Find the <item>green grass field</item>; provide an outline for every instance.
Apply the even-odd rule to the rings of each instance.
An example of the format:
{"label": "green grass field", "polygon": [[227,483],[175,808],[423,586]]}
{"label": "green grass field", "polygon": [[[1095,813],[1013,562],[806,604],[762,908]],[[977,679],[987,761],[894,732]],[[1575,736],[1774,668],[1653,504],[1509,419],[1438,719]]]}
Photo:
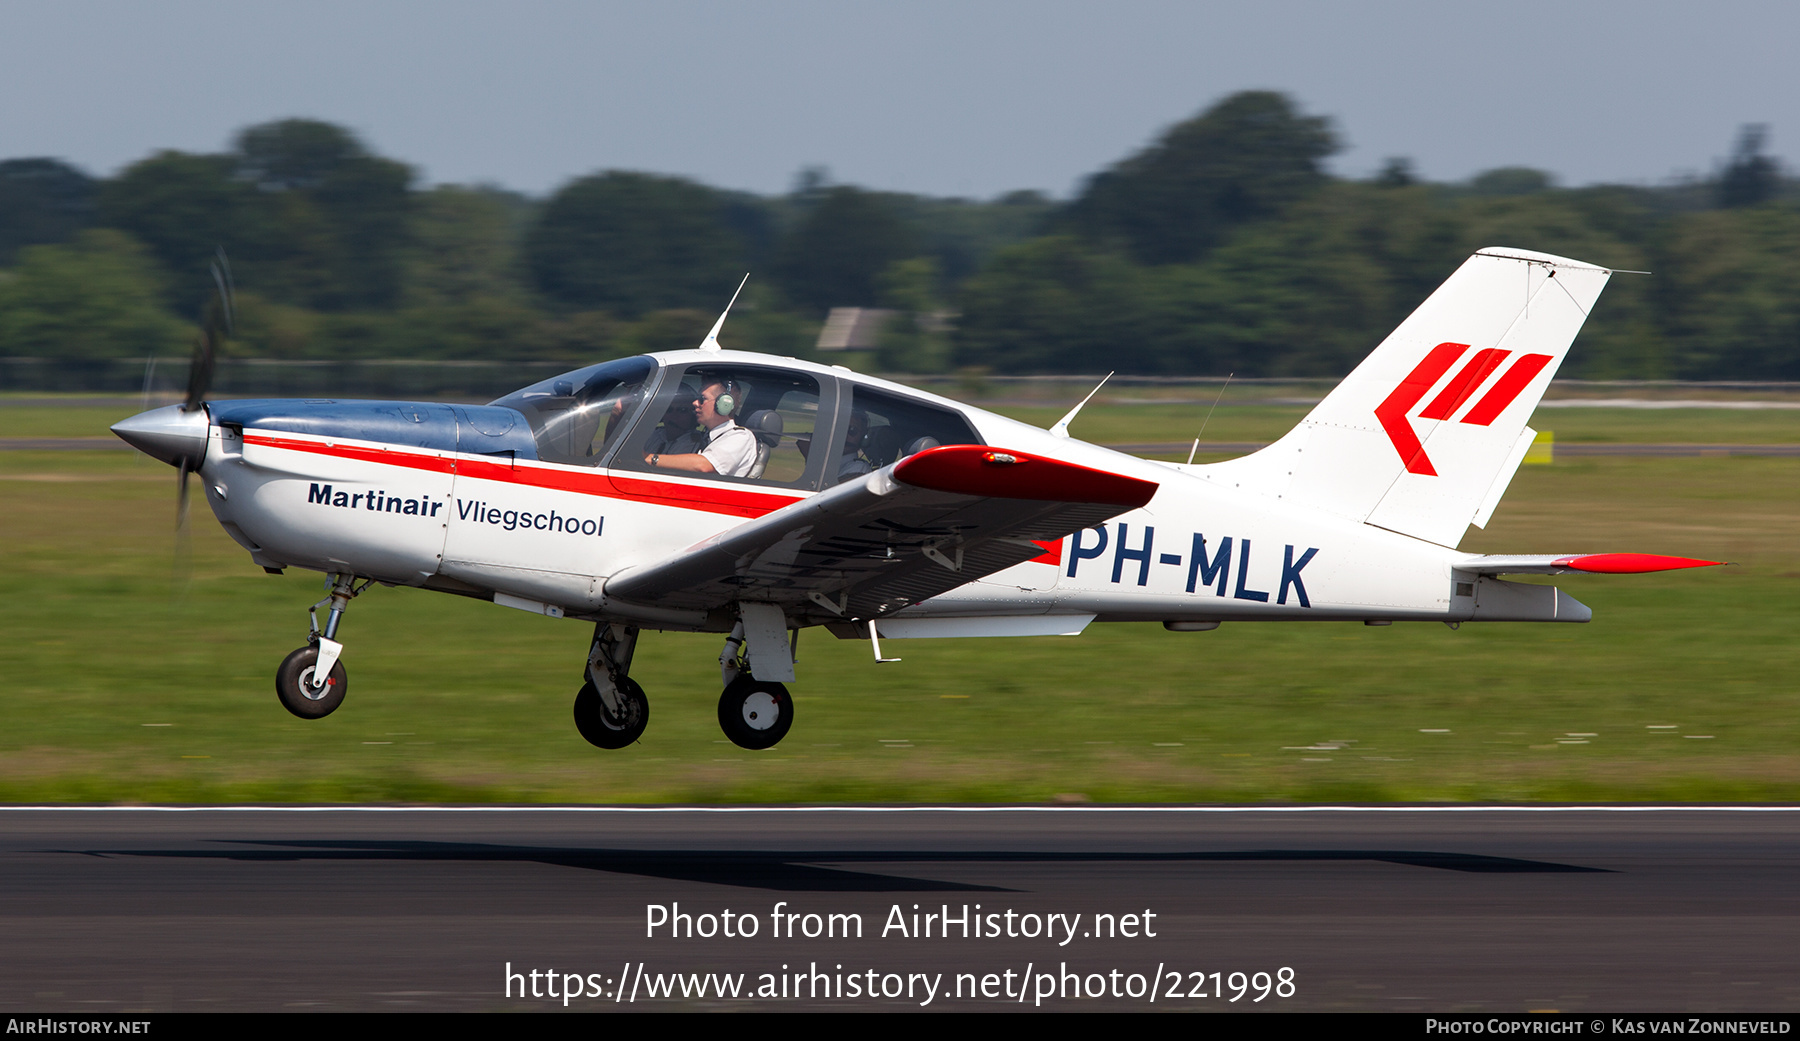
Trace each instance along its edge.
{"label": "green grass field", "polygon": [[[1533,422],[1538,429],[1553,431],[1559,442],[1792,443],[1800,441],[1800,411],[1696,408],[1645,410],[1582,407],[1542,409]],[[1275,440],[1298,422],[1309,410],[1304,406],[1226,405],[1211,412],[1204,404],[1094,404],[1085,408],[1071,428],[1074,436],[1098,444],[1191,441],[1203,428],[1206,442],[1265,442]],[[109,425],[137,410],[29,405],[0,407],[0,437],[73,437],[106,435]],[[1046,428],[1066,413],[1066,407],[1006,406],[995,411]]]}
{"label": "green grass field", "polygon": [[[273,669],[306,635],[305,607],[322,595],[319,575],[263,575],[200,508],[195,515],[192,577],[181,596],[171,596],[173,470],[130,453],[0,452],[7,570],[1,608],[10,725],[0,737],[0,802],[428,801],[589,802],[1270,801],[1800,800],[1800,641],[1800,458],[1591,458],[1523,468],[1489,530],[1465,539],[1468,550],[1533,552],[1623,549],[1735,560],[1738,566],[1657,576],[1562,578],[1558,583],[1596,610],[1590,625],[1227,625],[1212,633],[1170,634],[1153,625],[1095,625],[1079,639],[897,641],[883,646],[905,662],[876,667],[865,644],[803,634],[794,732],[776,749],[754,754],[726,744],[715,722],[717,637],[646,633],[633,671],[651,695],[651,727],[636,747],[604,753],[580,741],[569,714],[590,627],[415,590],[377,588],[357,602],[344,627],[351,688],[343,709],[321,722],[292,719],[273,696]],[[1595,439],[1793,441],[1793,413],[1582,411]],[[1084,414],[1076,433],[1092,440],[1167,441],[1161,405]],[[1236,408],[1214,416],[1207,440],[1268,440],[1299,413]],[[86,434],[113,418],[68,408],[52,430],[17,429],[28,408],[7,408],[1,434]],[[1645,433],[1642,417],[1706,419],[1700,434]],[[1539,413],[1549,427],[1578,409]]]}

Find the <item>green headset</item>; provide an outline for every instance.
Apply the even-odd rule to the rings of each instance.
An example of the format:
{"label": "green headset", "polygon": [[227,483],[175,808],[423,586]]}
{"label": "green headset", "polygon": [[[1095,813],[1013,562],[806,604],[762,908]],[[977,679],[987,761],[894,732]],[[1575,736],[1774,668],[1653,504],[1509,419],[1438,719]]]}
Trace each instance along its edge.
{"label": "green headset", "polygon": [[725,379],[717,382],[722,385],[722,390],[715,400],[713,406],[714,412],[720,417],[729,419],[733,416],[738,404],[735,396],[742,393],[741,389],[735,380]]}

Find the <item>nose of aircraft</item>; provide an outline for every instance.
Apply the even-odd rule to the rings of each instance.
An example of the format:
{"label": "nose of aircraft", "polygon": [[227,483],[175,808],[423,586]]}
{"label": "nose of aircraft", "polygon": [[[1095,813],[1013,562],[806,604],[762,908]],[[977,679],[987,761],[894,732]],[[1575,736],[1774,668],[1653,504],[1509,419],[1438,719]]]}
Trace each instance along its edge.
{"label": "nose of aircraft", "polygon": [[204,407],[185,412],[182,405],[172,405],[140,413],[113,425],[111,431],[129,444],[151,456],[178,467],[185,460],[190,471],[198,469],[205,455],[210,422]]}

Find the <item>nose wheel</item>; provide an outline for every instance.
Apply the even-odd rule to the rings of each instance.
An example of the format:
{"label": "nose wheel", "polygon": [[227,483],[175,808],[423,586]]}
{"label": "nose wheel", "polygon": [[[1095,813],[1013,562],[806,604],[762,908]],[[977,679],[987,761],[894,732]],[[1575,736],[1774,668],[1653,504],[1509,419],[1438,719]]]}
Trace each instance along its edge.
{"label": "nose wheel", "polygon": [[[328,596],[310,608],[311,636],[308,644],[287,656],[277,670],[276,692],[283,706],[292,714],[302,719],[319,719],[335,711],[343,701],[347,690],[347,673],[339,658],[344,646],[335,639],[349,602],[373,585],[373,579],[359,581],[351,574],[331,574],[327,580]],[[317,616],[318,608],[330,607],[328,622],[321,628]]]}
{"label": "nose wheel", "polygon": [[743,672],[727,686],[720,698],[718,709],[719,722],[726,736],[735,744],[746,749],[759,750],[774,747],[788,732],[793,722],[793,703],[786,687],[782,683],[756,680],[749,672]]}
{"label": "nose wheel", "polygon": [[347,689],[347,673],[341,660],[334,663],[320,676],[318,646],[310,645],[294,651],[281,663],[276,676],[276,692],[283,706],[292,714],[303,719],[318,719],[330,714],[343,702]]}

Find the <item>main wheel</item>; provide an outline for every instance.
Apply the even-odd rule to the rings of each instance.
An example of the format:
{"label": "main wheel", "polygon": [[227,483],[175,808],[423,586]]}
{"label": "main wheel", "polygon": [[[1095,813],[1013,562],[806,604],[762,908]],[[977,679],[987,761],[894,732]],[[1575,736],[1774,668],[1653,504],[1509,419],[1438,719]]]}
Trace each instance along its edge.
{"label": "main wheel", "polygon": [[759,750],[774,747],[788,732],[793,722],[793,704],[787,688],[782,683],[758,680],[744,672],[721,695],[718,711],[720,725],[726,736],[735,744],[746,749]]}
{"label": "main wheel", "polygon": [[600,748],[615,749],[626,747],[639,739],[648,724],[648,704],[646,694],[636,682],[625,676],[617,676],[614,681],[619,710],[617,714],[609,712],[604,701],[591,681],[584,684],[575,699],[574,716],[578,730],[588,742]]}
{"label": "main wheel", "polygon": [[347,691],[347,673],[341,660],[334,663],[323,685],[315,685],[318,647],[309,645],[293,652],[284,659],[276,674],[276,691],[283,706],[292,714],[303,719],[318,719],[330,714],[341,704]]}

